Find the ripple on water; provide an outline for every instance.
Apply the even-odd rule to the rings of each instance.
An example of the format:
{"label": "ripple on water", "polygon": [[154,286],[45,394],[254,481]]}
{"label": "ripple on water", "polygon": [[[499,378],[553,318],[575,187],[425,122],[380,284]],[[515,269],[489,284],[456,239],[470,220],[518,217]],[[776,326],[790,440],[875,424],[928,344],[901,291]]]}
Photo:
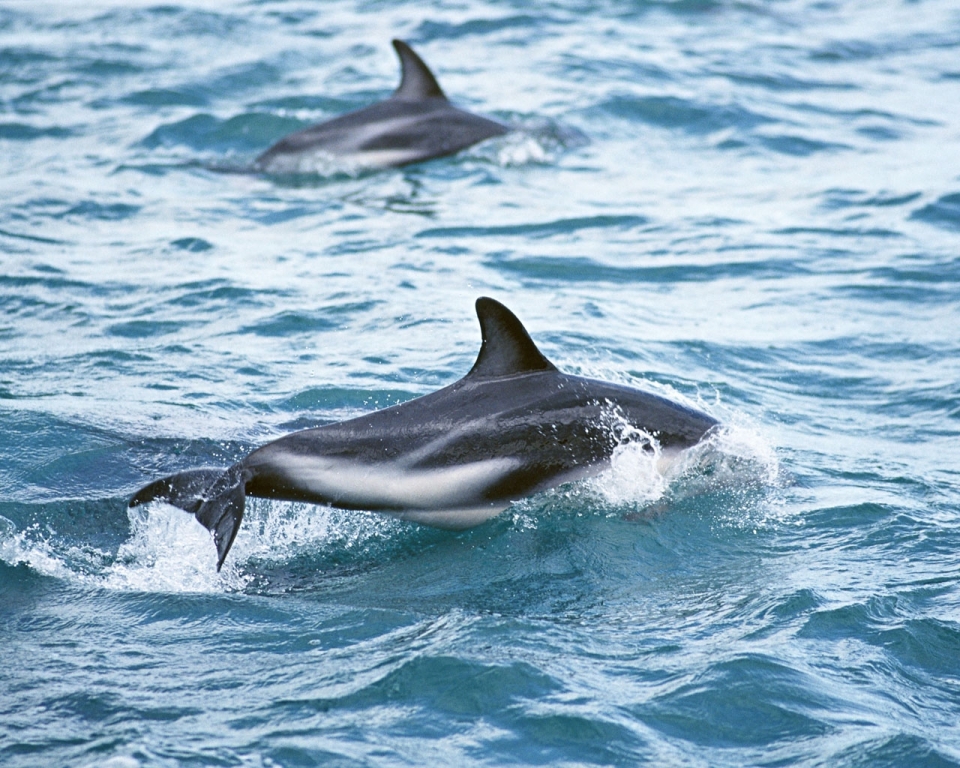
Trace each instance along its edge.
{"label": "ripple on water", "polygon": [[[632,4],[561,0],[536,10],[494,3],[241,3],[227,9],[191,0],[178,3],[0,7],[0,141],[5,203],[0,212],[0,759],[5,766],[231,764],[960,765],[958,507],[960,196],[953,154],[960,121],[957,3],[659,0]],[[459,533],[427,529],[373,514],[252,498],[231,556],[218,574],[210,536],[191,516],[163,503],[128,511],[125,503],[140,485],[183,468],[226,466],[275,436],[391,405],[456,380],[477,354],[469,307],[483,293],[514,306],[564,369],[646,387],[704,407],[728,425],[663,476],[637,444],[624,446],[605,475],[525,499],[482,527]],[[246,173],[253,158],[281,136],[387,96],[397,82],[390,37],[413,40],[455,102],[510,124],[514,132],[448,159],[377,173],[317,161],[292,178]]]}
{"label": "ripple on water", "polygon": [[960,230],[960,193],[951,193],[940,198],[934,202],[928,204],[916,210],[911,214],[911,218],[933,224],[951,230]]}

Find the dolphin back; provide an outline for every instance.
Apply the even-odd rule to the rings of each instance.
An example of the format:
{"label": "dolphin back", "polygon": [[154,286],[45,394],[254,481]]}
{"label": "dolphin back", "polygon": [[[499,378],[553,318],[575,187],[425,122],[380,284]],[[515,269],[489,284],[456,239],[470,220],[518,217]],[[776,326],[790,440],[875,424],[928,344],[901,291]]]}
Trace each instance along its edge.
{"label": "dolphin back", "polygon": [[245,483],[241,464],[236,464],[227,469],[201,469],[186,471],[152,482],[138,491],[131,499],[128,506],[133,507],[156,500],[162,500],[191,514],[212,533],[218,552],[217,570],[220,570],[239,529],[245,511]]}
{"label": "dolphin back", "polygon": [[507,133],[510,128],[498,122],[455,107],[448,101],[435,76],[413,49],[402,40],[392,40],[401,65],[401,82],[389,98],[298,131],[283,137],[259,156],[253,163],[253,170],[280,174],[310,172],[319,158],[327,156],[370,168],[397,167],[434,158],[448,156],[484,140]]}

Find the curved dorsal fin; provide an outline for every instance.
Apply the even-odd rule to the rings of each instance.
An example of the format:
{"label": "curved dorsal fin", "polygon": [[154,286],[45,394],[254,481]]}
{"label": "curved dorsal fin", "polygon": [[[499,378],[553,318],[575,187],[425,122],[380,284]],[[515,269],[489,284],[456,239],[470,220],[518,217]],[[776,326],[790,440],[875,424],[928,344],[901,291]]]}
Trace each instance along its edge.
{"label": "curved dorsal fin", "polygon": [[401,83],[391,97],[410,100],[417,100],[429,98],[446,98],[434,76],[427,66],[408,44],[398,39],[394,39],[392,43],[400,59],[401,65]]}
{"label": "curved dorsal fin", "polygon": [[490,298],[481,297],[476,300],[476,309],[482,332],[482,344],[477,360],[467,376],[475,378],[494,378],[541,371],[558,370],[538,349],[517,317],[502,304]]}

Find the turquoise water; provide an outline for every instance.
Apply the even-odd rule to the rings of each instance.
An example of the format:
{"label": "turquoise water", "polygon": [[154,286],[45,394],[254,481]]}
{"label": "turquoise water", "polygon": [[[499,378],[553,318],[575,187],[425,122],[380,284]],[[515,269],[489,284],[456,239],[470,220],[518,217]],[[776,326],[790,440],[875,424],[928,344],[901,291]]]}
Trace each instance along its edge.
{"label": "turquoise water", "polygon": [[[0,641],[0,763],[5,766],[618,765],[960,765],[960,7],[948,0],[880,3],[560,0],[542,4],[491,2],[328,2],[8,4],[0,10]],[[256,500],[221,575],[208,536],[189,516],[161,504],[128,512],[125,501],[145,482],[181,468],[226,464],[271,438],[430,392],[464,375],[480,347],[473,300],[493,295],[518,313],[543,351],[563,369],[653,390],[708,411],[727,426],[716,442],[666,479],[626,450],[604,477],[519,502],[497,519],[463,534],[432,530],[375,515]],[[328,167],[297,179],[238,173],[281,135],[388,95],[398,81],[391,37],[411,41],[456,104],[514,125],[517,131],[448,159],[380,173]]]}

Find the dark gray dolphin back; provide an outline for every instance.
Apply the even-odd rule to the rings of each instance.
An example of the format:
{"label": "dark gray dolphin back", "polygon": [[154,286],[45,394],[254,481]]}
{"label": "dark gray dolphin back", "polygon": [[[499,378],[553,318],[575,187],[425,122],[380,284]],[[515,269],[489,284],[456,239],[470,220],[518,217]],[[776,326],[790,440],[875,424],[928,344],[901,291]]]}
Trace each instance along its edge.
{"label": "dark gray dolphin back", "polygon": [[466,378],[494,378],[543,371],[557,371],[556,367],[541,353],[517,317],[501,303],[488,297],[480,297],[476,302],[476,309],[482,332],[482,344],[477,360]]}
{"label": "dark gray dolphin back", "polygon": [[510,129],[496,121],[457,108],[447,100],[434,75],[419,56],[404,42],[396,39],[392,42],[400,61],[401,71],[400,84],[390,97],[283,137],[259,156],[253,164],[253,170],[280,174],[314,172],[327,156],[346,158],[350,164],[370,168],[396,167],[453,154],[486,139],[507,133]]}
{"label": "dark gray dolphin back", "polygon": [[409,45],[398,39],[393,39],[392,43],[399,57],[401,64],[401,82],[391,97],[406,100],[418,100],[430,98],[436,98],[447,99],[433,74],[422,60]]}

